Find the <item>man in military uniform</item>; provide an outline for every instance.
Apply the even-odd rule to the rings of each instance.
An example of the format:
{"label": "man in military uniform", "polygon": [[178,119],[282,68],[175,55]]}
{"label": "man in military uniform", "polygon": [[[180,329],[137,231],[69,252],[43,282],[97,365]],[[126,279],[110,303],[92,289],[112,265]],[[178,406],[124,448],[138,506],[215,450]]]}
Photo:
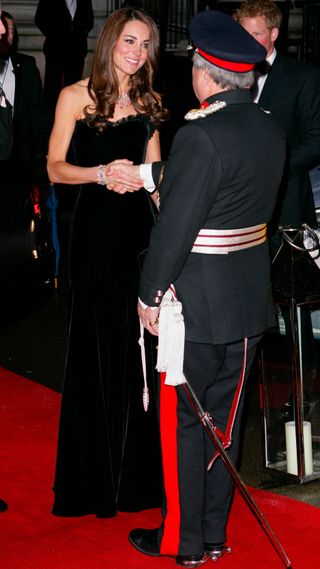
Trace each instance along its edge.
{"label": "man in military uniform", "polygon": [[[178,298],[182,303],[185,326],[184,374],[205,409],[209,411],[217,428],[224,432],[228,431],[232,440],[230,456],[237,460],[243,396],[239,397],[238,385],[245,384],[258,342],[265,329],[274,323],[270,281],[270,259],[265,227],[272,214],[283,169],[285,153],[284,133],[271,117],[251,101],[250,89],[254,80],[253,71],[255,63],[264,60],[266,52],[241,26],[224,13],[215,11],[204,11],[197,14],[190,25],[191,39],[196,49],[193,59],[193,86],[201,108],[186,115],[188,122],[175,136],[160,191],[160,216],[151,236],[150,247],[143,266],[140,288],[139,315],[146,329],[153,334],[158,334],[157,318],[164,293],[173,284]],[[165,494],[162,525],[157,530],[135,529],[130,532],[129,540],[136,549],[145,554],[174,556],[177,564],[188,567],[197,567],[209,559],[216,559],[226,551],[226,527],[232,495],[232,481],[221,459],[215,460],[212,469],[206,472],[214,450],[182,387],[161,385],[160,412]],[[154,165],[153,175],[159,170],[159,165]]]}

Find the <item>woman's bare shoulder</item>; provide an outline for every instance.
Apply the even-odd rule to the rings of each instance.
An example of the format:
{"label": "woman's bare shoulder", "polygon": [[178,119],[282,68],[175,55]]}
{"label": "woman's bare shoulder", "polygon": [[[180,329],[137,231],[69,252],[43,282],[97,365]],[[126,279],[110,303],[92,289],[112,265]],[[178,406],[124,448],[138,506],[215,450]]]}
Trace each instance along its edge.
{"label": "woman's bare shoulder", "polygon": [[79,81],[71,85],[65,87],[61,90],[57,104],[57,108],[61,108],[61,107],[65,110],[72,111],[72,114],[77,118],[83,118],[83,110],[85,106],[92,104],[93,101],[89,95],[87,87],[88,87],[88,78]]}

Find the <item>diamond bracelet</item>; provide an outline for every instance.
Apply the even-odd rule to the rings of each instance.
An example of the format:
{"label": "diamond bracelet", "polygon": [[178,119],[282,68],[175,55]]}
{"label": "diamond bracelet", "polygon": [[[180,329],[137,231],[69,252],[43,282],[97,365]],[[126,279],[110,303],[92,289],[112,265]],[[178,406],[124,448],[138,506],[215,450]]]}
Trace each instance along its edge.
{"label": "diamond bracelet", "polygon": [[97,183],[100,185],[106,185],[107,181],[106,182],[105,169],[105,165],[99,165],[98,170],[98,174],[97,172],[98,179]]}

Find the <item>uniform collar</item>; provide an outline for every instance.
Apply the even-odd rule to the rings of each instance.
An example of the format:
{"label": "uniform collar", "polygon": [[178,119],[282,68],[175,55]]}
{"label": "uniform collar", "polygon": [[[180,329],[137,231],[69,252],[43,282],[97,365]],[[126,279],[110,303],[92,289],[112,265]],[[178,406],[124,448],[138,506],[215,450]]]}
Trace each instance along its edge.
{"label": "uniform collar", "polygon": [[218,100],[219,101],[225,101],[228,105],[233,104],[252,103],[251,93],[249,89],[236,89],[230,90],[222,91],[218,93],[207,98],[206,100],[208,104],[211,104]]}

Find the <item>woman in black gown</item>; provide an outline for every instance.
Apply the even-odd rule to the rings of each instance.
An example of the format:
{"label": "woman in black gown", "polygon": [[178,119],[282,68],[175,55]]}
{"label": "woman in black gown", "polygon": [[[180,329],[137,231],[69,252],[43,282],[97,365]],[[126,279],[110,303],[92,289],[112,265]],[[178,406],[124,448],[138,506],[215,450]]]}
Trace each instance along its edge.
{"label": "woman in black gown", "polygon": [[[118,510],[133,511],[159,506],[161,501],[161,466],[156,399],[156,392],[152,338],[146,338],[150,400],[149,411],[145,412],[142,405],[143,378],[139,344],[139,323],[137,315],[137,289],[142,255],[148,244],[150,231],[154,221],[154,205],[150,196],[144,189],[137,190],[139,182],[123,176],[123,190],[117,193],[108,189],[108,182],[114,187],[107,165],[116,160],[127,159],[137,164],[145,161],[152,162],[160,159],[158,125],[165,118],[159,95],[152,90],[152,82],[159,42],[156,25],[144,11],[123,7],[108,18],[98,40],[91,76],[62,90],[57,105],[55,122],[49,145],[48,171],[51,182],[80,184],[81,188],[73,219],[70,252],[71,307],[65,378],[63,390],[54,491],[55,495],[53,514],[65,516],[95,514],[100,517],[114,516]],[[70,151],[75,160],[66,162]]]}

